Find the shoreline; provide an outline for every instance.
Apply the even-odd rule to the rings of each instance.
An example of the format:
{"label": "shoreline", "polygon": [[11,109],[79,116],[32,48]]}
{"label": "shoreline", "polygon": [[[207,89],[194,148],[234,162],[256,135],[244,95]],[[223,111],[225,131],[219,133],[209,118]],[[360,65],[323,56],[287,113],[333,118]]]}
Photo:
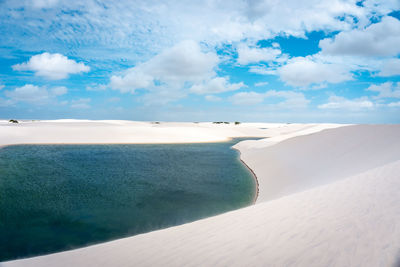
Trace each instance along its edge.
{"label": "shoreline", "polygon": [[[255,173],[249,166],[241,157],[242,154],[240,150],[236,148],[232,147],[231,148],[239,152],[239,156],[238,158],[241,163],[249,170],[252,175],[255,182],[255,195],[253,200],[253,204],[251,205],[255,205],[257,201],[259,194],[259,182],[256,174]],[[243,141],[245,141],[244,139]]]}

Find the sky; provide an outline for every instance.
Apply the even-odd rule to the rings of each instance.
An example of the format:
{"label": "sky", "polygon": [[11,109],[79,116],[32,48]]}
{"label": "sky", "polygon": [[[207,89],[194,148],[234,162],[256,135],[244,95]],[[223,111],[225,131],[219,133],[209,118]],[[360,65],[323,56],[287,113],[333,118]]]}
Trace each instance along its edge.
{"label": "sky", "polygon": [[115,1],[89,0],[75,1],[53,0],[0,0],[0,119],[105,119],[163,121],[228,121],[273,122],[400,123],[400,0],[366,0],[362,1],[326,0],[233,0],[229,1],[215,0]]}

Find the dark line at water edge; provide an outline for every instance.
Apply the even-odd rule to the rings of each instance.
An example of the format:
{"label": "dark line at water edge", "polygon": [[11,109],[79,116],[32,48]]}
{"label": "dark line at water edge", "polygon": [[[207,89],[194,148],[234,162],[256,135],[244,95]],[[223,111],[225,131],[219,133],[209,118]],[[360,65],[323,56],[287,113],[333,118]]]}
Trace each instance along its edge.
{"label": "dark line at water edge", "polygon": [[[237,151],[239,155],[238,159],[250,172],[251,173],[255,183],[255,194],[253,202],[253,205],[256,204],[259,194],[259,182],[257,176],[251,167],[243,161],[241,157],[241,152],[239,149],[235,148],[232,146],[231,148]],[[235,141],[235,145],[242,141],[253,140],[260,140],[266,138],[264,137],[251,137],[245,138],[247,137],[243,137],[241,138],[232,138],[233,141]]]}
{"label": "dark line at water edge", "polygon": [[248,206],[254,202],[255,184],[250,168],[241,162],[237,150],[230,149],[234,144],[251,138],[239,138],[224,142],[187,144],[91,145],[16,145],[3,147],[0,152],[0,261],[9,260],[58,252],[113,240],[186,223]]}
{"label": "dark line at water edge", "polygon": [[259,184],[258,179],[254,171],[243,161],[241,157],[241,153],[239,149],[233,148],[231,148],[237,150],[239,154],[239,159],[242,164],[245,165],[245,166],[251,173],[255,182],[255,196],[253,202],[253,204],[256,204],[257,198],[258,200],[259,190]]}

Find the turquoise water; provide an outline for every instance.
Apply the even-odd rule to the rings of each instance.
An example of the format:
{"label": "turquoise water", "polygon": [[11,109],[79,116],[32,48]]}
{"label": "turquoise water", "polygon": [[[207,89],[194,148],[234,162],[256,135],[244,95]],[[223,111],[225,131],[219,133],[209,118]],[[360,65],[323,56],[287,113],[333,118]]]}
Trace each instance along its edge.
{"label": "turquoise water", "polygon": [[229,142],[200,144],[144,145],[23,145],[0,148],[0,261],[45,254],[84,246],[181,224],[250,205],[255,197],[255,183],[251,173],[238,159],[238,152],[229,148],[240,140],[236,139]]}

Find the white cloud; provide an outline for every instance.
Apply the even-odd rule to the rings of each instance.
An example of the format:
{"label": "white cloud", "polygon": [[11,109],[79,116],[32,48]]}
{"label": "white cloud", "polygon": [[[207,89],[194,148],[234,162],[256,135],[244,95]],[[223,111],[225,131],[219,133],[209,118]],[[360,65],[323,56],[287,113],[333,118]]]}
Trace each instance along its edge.
{"label": "white cloud", "polygon": [[103,91],[107,89],[108,87],[107,85],[103,84],[92,84],[91,86],[87,86],[86,89],[88,91]]}
{"label": "white cloud", "polygon": [[214,95],[206,95],[205,98],[207,101],[213,102],[217,102],[222,100],[223,99],[219,97]]}
{"label": "white cloud", "polygon": [[90,104],[91,100],[90,98],[79,98],[81,99],[71,100],[71,107],[74,108],[81,109],[85,109],[90,108],[89,102]]}
{"label": "white cloud", "polygon": [[263,94],[250,91],[252,92],[240,92],[230,97],[230,100],[233,104],[238,105],[250,105],[262,103],[264,101],[264,97]]}
{"label": "white cloud", "polygon": [[353,99],[349,99],[342,97],[334,95],[332,95],[331,97],[330,95],[328,102],[317,106],[319,107],[317,108],[324,109],[344,109],[353,110],[366,109],[370,109],[374,107],[374,105],[368,98],[364,97]]}
{"label": "white cloud", "polygon": [[321,84],[316,84],[312,86],[311,86],[307,89],[313,90],[317,90],[322,89],[327,87],[327,84],[325,83],[319,83]]}
{"label": "white cloud", "polygon": [[139,66],[129,69],[122,76],[118,76],[114,75],[110,78],[110,87],[115,90],[119,90],[122,93],[130,92],[134,94],[134,90],[147,88],[154,85],[153,80],[154,78],[150,75],[145,74],[141,69],[140,64]]}
{"label": "white cloud", "polygon": [[[78,51],[81,56],[83,51],[89,57],[99,57],[98,49],[102,49],[101,57],[114,58],[126,48],[130,51],[123,56],[142,60],[150,55],[161,51],[172,44],[188,39],[213,45],[217,44],[238,42],[242,40],[259,40],[281,35],[304,36],[305,32],[320,30],[327,31],[349,29],[355,25],[353,18],[361,19],[369,16],[373,12],[355,5],[357,1],[331,0],[292,0],[282,1],[260,0],[233,0],[228,3],[218,0],[196,1],[145,1],[129,0],[110,3],[104,0],[68,1],[42,0],[34,0],[36,7],[51,7],[57,5],[50,13],[44,9],[31,11],[31,1],[7,1],[2,10],[3,15],[0,19],[5,27],[12,25],[18,29],[8,32],[9,38],[5,39],[4,46],[23,48],[44,49],[42,40],[46,40],[45,46],[53,46],[58,42],[63,43],[66,50]],[[20,42],[19,34],[24,33],[26,42]],[[376,3],[373,13],[377,11],[382,3]]]}
{"label": "white cloud", "polygon": [[269,84],[268,82],[258,82],[253,85],[257,87],[265,86]]}
{"label": "white cloud", "polygon": [[266,98],[268,98],[275,97],[284,99],[284,101],[279,102],[278,105],[284,108],[302,108],[306,107],[309,103],[309,100],[305,98],[304,94],[298,92],[290,91],[280,91],[270,90],[265,93]]}
{"label": "white cloud", "polygon": [[378,15],[390,13],[392,11],[399,10],[400,8],[400,2],[397,0],[388,0],[384,1],[378,0],[366,0],[362,2],[362,5],[370,11],[368,12],[374,12],[378,14]]}
{"label": "white cloud", "polygon": [[346,55],[369,56],[397,56],[400,52],[400,22],[399,20],[389,16],[385,16],[379,23],[372,24],[366,28],[349,30],[351,31],[342,31],[332,38],[328,38],[320,41],[319,45],[323,53],[335,55]]}
{"label": "white cloud", "polygon": [[113,109],[117,112],[123,112],[125,109],[122,107],[115,107],[115,109]]}
{"label": "white cloud", "polygon": [[15,70],[22,71],[33,71],[38,76],[53,80],[58,80],[67,78],[71,74],[75,74],[83,72],[87,72],[91,69],[83,63],[78,63],[75,61],[67,58],[67,57],[57,53],[52,54],[45,52],[46,53],[36,55],[31,57],[28,62],[23,63],[14,65],[11,67]]}
{"label": "white cloud", "polygon": [[13,105],[14,103],[13,101],[9,99],[5,99],[0,97],[0,107],[5,107]]}
{"label": "white cloud", "polygon": [[276,42],[274,42],[273,44],[272,42],[272,47],[276,48],[280,48],[280,44]]}
{"label": "white cloud", "polygon": [[54,99],[58,96],[65,95],[68,91],[66,87],[61,86],[48,89],[46,87],[42,87],[30,84],[27,84],[21,87],[18,87],[11,91],[5,91],[5,94],[13,103],[18,102],[24,102],[33,104],[38,105],[48,104],[50,100]]}
{"label": "white cloud", "polygon": [[59,1],[60,0],[33,0],[32,2],[32,6],[36,8],[50,8],[56,5]]}
{"label": "white cloud", "polygon": [[237,83],[229,83],[229,81],[227,77],[215,77],[200,84],[196,84],[191,87],[190,90],[192,93],[201,94],[213,94],[225,92],[238,90],[244,87],[246,87],[243,82]]}
{"label": "white cloud", "polygon": [[25,86],[19,87],[12,91],[6,91],[5,94],[8,97],[17,102],[26,102],[34,104],[42,104],[45,102],[47,102],[50,97],[50,95],[46,88],[37,86],[30,84],[26,84]]}
{"label": "white cloud", "polygon": [[165,82],[176,82],[180,83],[185,81],[194,82],[198,82],[214,74],[214,68],[217,64],[219,60],[217,56],[214,52],[203,52],[198,44],[193,41],[184,41],[171,48],[164,51],[147,62],[145,68],[148,73],[156,79]]}
{"label": "white cloud", "polygon": [[282,81],[289,85],[301,87],[306,87],[313,84],[338,83],[352,79],[352,76],[349,71],[346,67],[342,65],[324,62],[312,57],[308,56],[306,57],[298,57],[290,59],[287,64],[278,69],[278,72]]}
{"label": "white cloud", "polygon": [[68,91],[68,89],[66,87],[62,86],[57,86],[59,87],[55,87],[51,89],[51,93],[55,96],[58,96],[66,94]]}
{"label": "white cloud", "polygon": [[388,107],[400,107],[400,101],[396,102],[392,102],[388,104]]}
{"label": "white cloud", "polygon": [[371,85],[365,90],[370,91],[377,92],[380,93],[376,96],[374,96],[375,99],[390,98],[400,98],[400,82],[399,82],[395,85],[391,82],[386,82],[378,85],[374,84],[375,85]]}
{"label": "white cloud", "polygon": [[237,62],[242,65],[246,65],[252,63],[257,63],[263,61],[270,61],[274,60],[281,54],[281,50],[280,49],[268,48],[264,48],[250,47],[245,44],[240,44],[237,50],[238,54],[238,57]]}
{"label": "white cloud", "polygon": [[391,58],[393,59],[384,60],[382,61],[382,65],[378,74],[376,75],[378,76],[387,77],[391,76],[400,75],[400,59],[398,58]]}
{"label": "white cloud", "polygon": [[165,86],[159,86],[155,89],[157,90],[152,90],[148,93],[141,97],[139,100],[143,101],[145,105],[149,106],[150,105],[165,105],[171,102],[173,102],[185,97],[186,97],[187,93],[187,92],[182,90],[178,90],[174,88],[170,88]]}
{"label": "white cloud", "polygon": [[118,97],[112,97],[107,100],[107,101],[112,103],[119,102],[121,99]]}
{"label": "white cloud", "polygon": [[250,105],[259,104],[263,102],[267,99],[271,99],[270,100],[275,103],[268,105],[272,107],[277,107],[285,109],[292,109],[305,108],[309,102],[302,93],[291,91],[282,91],[270,90],[263,93],[253,92],[254,91],[246,92],[241,92],[237,93],[231,97],[230,96],[230,100],[233,104],[240,105]]}
{"label": "white cloud", "polygon": [[203,52],[198,44],[193,41],[184,41],[166,50],[143,63],[141,63],[130,69],[120,76],[115,75],[111,77],[110,84],[111,88],[123,92],[133,92],[137,89],[150,89],[156,87],[158,82],[169,87],[178,88],[183,87],[185,83],[199,83],[205,80],[209,79],[215,75],[214,69],[217,65],[219,60],[215,52]]}
{"label": "white cloud", "polygon": [[262,75],[276,75],[277,73],[277,72],[276,68],[272,67],[260,66],[250,66],[249,71],[249,72],[254,73],[256,73]]}

